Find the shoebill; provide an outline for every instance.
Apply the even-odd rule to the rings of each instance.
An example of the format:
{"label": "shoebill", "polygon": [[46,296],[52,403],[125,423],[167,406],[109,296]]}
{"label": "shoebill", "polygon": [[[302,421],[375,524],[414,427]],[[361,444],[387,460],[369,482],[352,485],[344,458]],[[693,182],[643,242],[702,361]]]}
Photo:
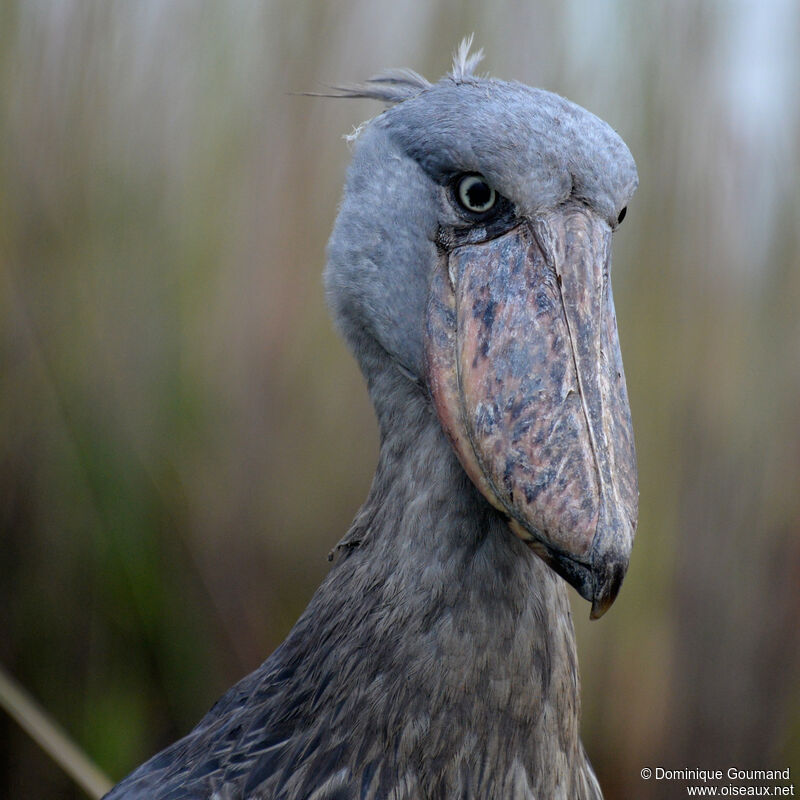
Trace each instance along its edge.
{"label": "shoebill", "polygon": [[357,131],[340,211],[328,246],[325,283],[332,314],[366,379],[381,431],[377,470],[366,501],[339,546],[329,574],[284,642],[260,667],[229,690],[188,735],[145,763],[113,789],[108,798],[272,798],[290,799],[377,798],[600,798],[601,793],[579,738],[579,681],[567,583],[589,602],[593,619],[610,608],[626,572],[637,516],[638,494],[633,436],[610,283],[611,241],[637,185],[636,166],[624,142],[605,122],[556,94],[473,74],[478,58],[462,46],[451,73],[433,85],[409,70],[389,71],[339,93],[382,100],[388,108]]}

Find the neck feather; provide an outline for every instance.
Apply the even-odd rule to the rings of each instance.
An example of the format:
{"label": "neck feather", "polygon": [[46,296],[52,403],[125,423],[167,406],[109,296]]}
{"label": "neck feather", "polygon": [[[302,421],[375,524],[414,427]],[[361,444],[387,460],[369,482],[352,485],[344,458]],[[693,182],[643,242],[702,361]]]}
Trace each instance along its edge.
{"label": "neck feather", "polygon": [[[374,753],[357,755],[359,762],[390,757],[400,763],[426,763],[439,781],[464,764],[441,765],[442,759],[470,759],[488,775],[505,775],[504,780],[520,780],[520,768],[532,787],[537,775],[558,776],[552,765],[563,765],[562,786],[572,786],[585,763],[578,736],[579,698],[574,636],[565,585],[510,531],[503,519],[473,487],[457,460],[423,391],[394,368],[369,382],[381,426],[381,450],[376,474],[367,500],[339,547],[336,564],[285,644],[283,654],[303,681],[306,667],[334,676],[324,690],[343,699],[337,704],[321,695],[318,708],[335,708],[327,727],[349,738],[348,726],[366,726],[355,738],[373,743]],[[325,641],[325,648],[308,659],[307,643]],[[464,742],[463,731],[475,731],[474,740]]]}

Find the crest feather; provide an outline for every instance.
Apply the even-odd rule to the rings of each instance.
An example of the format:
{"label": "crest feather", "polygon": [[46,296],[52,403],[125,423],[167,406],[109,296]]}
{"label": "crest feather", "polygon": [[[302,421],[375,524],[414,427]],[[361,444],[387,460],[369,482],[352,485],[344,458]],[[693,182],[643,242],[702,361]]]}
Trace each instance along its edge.
{"label": "crest feather", "polygon": [[432,86],[430,82],[414,70],[402,68],[384,70],[363,83],[343,85],[335,88],[337,97],[352,98],[366,98],[380,100],[390,104],[396,104],[413,97]]}
{"label": "crest feather", "polygon": [[[399,103],[414,97],[433,86],[428,80],[414,70],[403,68],[386,69],[362,83],[348,84],[332,87],[332,93],[302,93],[317,96],[324,96],[346,98],[362,98],[379,100],[391,105]],[[451,72],[445,78],[451,80],[457,84],[468,82],[474,77],[474,69],[484,57],[483,49],[470,53],[474,37],[472,34],[462,40],[454,55]]]}
{"label": "crest feather", "polygon": [[475,53],[470,53],[474,38],[474,33],[463,39],[460,44],[453,58],[452,70],[450,76],[456,84],[464,83],[474,77],[474,69],[484,57],[484,52],[481,47]]}

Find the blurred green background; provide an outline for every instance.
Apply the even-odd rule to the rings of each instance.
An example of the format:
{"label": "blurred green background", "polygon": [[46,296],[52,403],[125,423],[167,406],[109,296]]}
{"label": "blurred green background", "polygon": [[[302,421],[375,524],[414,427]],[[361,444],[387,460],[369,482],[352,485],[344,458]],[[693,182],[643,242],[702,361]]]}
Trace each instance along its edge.
{"label": "blurred green background", "polygon": [[[626,587],[609,616],[589,625],[586,603],[575,602],[583,684],[585,744],[609,798],[681,797],[680,785],[641,781],[640,768],[786,768],[800,778],[800,6],[794,0],[638,2],[627,0],[516,3],[275,0],[271,2],[35,1],[0,3],[0,661],[115,780],[193,725],[223,690],[262,661],[283,638],[328,568],[326,554],[344,533],[368,488],[377,453],[376,429],[361,377],[328,320],[321,285],[324,250],[349,157],[343,134],[382,109],[378,103],[311,98],[291,94],[364,78],[387,66],[409,66],[434,79],[446,71],[459,38],[473,31],[487,55],[481,69],[562,93],[610,122],[627,141],[640,167],[641,187],[615,240],[615,296],[640,460],[641,516]],[[0,797],[64,798],[83,796],[7,716],[0,712]]]}

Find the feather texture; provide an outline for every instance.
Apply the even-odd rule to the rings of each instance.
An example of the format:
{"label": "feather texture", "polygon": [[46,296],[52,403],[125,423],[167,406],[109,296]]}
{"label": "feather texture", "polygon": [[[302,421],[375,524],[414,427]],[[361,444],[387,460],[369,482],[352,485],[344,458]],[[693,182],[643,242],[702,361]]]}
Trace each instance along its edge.
{"label": "feather texture", "polygon": [[454,56],[450,77],[457,85],[468,81],[474,77],[474,71],[477,66],[484,58],[484,52],[481,47],[475,53],[470,53],[475,35],[471,34],[462,40]]}
{"label": "feather texture", "polygon": [[381,461],[364,511],[373,518],[369,537],[344,552],[285,642],[260,668],[227,692],[190,734],[142,766],[108,795],[110,800],[208,798],[363,798],[407,800],[423,798],[599,798],[579,740],[576,717],[560,713],[563,702],[578,707],[578,681],[572,632],[559,622],[569,614],[565,585],[513,536],[467,481],[421,391],[390,371],[380,379],[384,389],[406,398],[382,450]]}
{"label": "feather texture", "polygon": [[[403,102],[434,86],[419,73],[407,68],[395,68],[384,70],[362,83],[350,84],[334,87],[334,93],[320,95],[325,96],[348,98],[362,98],[379,100],[391,105]],[[484,56],[482,48],[473,53],[470,52],[473,43],[474,33],[462,40],[453,57],[452,68],[447,78],[457,84],[465,83],[472,79],[475,68]]]}

